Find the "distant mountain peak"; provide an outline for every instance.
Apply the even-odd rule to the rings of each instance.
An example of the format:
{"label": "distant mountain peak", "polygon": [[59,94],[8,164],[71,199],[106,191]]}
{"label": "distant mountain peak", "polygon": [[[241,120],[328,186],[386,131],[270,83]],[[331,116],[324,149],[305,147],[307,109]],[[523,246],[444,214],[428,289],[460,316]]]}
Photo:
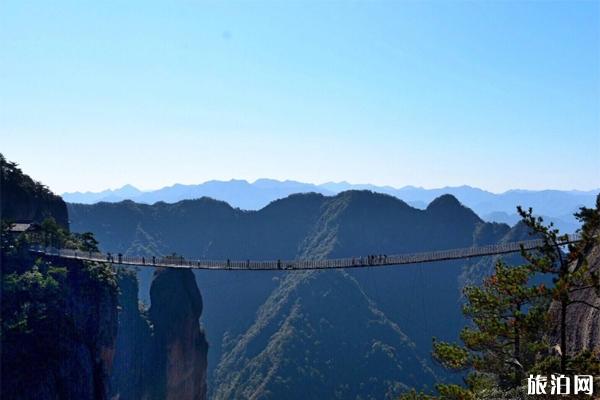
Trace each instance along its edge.
{"label": "distant mountain peak", "polygon": [[391,201],[395,203],[401,203],[407,205],[407,203],[401,199],[392,195],[368,189],[350,189],[339,193],[335,196],[344,196],[350,199],[355,200],[363,199],[372,200],[387,200]]}
{"label": "distant mountain peak", "polygon": [[454,196],[449,194],[445,194],[434,199],[425,210],[437,218],[442,218],[446,219],[449,218],[455,222],[469,223],[476,224],[483,221],[473,210],[463,204]]}
{"label": "distant mountain peak", "polygon": [[121,188],[115,190],[139,190],[136,187],[131,184],[126,184],[121,187]]}
{"label": "distant mountain peak", "polygon": [[122,196],[129,195],[136,195],[142,193],[139,189],[134,186],[130,184],[127,184],[119,188],[112,191],[113,193],[117,194],[117,193]]}
{"label": "distant mountain peak", "polygon": [[460,202],[454,195],[449,194],[445,194],[440,196],[435,199],[428,205],[427,210],[431,211],[432,210],[437,210],[450,209],[460,207],[460,208],[464,207]]}

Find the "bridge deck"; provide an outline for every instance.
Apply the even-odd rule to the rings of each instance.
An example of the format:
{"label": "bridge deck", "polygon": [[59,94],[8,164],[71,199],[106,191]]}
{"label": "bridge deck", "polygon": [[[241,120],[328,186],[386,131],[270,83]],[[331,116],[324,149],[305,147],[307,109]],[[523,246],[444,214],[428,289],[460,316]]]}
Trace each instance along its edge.
{"label": "bridge deck", "polygon": [[[94,253],[68,249],[61,249],[50,247],[34,246],[30,247],[31,252],[44,255],[70,259],[75,259],[145,267],[187,268],[213,270],[301,270],[376,267],[423,263],[488,256],[520,252],[521,246],[527,250],[537,249],[544,244],[543,240],[529,240],[484,246],[396,255],[382,255],[318,260],[314,259],[253,261],[254,260],[189,260],[182,257],[144,257],[116,256],[104,253]],[[580,241],[580,235],[569,235],[558,244],[563,245]]]}

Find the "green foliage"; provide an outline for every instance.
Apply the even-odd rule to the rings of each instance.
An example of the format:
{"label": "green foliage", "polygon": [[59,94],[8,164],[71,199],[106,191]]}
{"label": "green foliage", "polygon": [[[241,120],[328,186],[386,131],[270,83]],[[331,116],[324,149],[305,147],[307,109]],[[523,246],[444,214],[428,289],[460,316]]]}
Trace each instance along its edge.
{"label": "green foliage", "polygon": [[438,397],[427,394],[421,391],[422,392],[417,392],[417,391],[413,389],[413,390],[400,396],[399,400],[433,400],[438,399]]}
{"label": "green foliage", "polygon": [[82,234],[77,233],[73,235],[77,240],[79,244],[79,249],[86,252],[98,252],[99,248],[98,247],[99,243],[91,232],[80,233]]}
{"label": "green foliage", "polygon": [[468,350],[458,344],[443,342],[437,342],[434,337],[433,350],[433,357],[443,366],[448,369],[456,371],[461,371],[471,367],[472,363]]}
{"label": "green foliage", "polygon": [[14,221],[32,221],[40,223],[44,218],[52,216],[66,229],[68,222],[66,205],[59,196],[54,195],[47,187],[23,173],[16,163],[7,161],[1,153],[0,155],[0,195],[0,214],[3,219]]}
{"label": "green foliage", "polygon": [[66,275],[66,268],[49,268],[43,273],[36,264],[29,270],[21,274],[13,273],[5,275],[2,283],[3,295],[3,332],[9,334],[14,331],[25,333],[31,333],[41,326],[46,327],[44,323],[53,312],[59,310],[62,298],[60,286]]}
{"label": "green foliage", "polygon": [[580,374],[584,374],[596,376],[600,376],[600,352],[597,350],[593,351],[589,350],[585,350],[573,356],[570,360],[570,368]]}
{"label": "green foliage", "polygon": [[20,248],[24,249],[33,244],[40,244],[44,246],[51,246],[79,250],[86,252],[99,252],[99,243],[91,232],[79,233],[71,233],[60,225],[53,217],[46,217],[40,225],[39,230],[32,232],[25,232],[21,234],[16,238],[9,233],[11,222],[2,219],[2,249]]}
{"label": "green foliage", "polygon": [[458,385],[452,384],[441,384],[436,386],[437,389],[440,394],[440,398],[446,400],[476,400],[476,398],[472,391],[464,388]]}
{"label": "green foliage", "polygon": [[12,224],[8,221],[0,218],[0,248],[4,254],[11,252],[10,253],[14,252],[16,244],[13,236],[9,232]]}
{"label": "green foliage", "polygon": [[546,288],[542,285],[531,285],[534,272],[528,265],[510,267],[498,261],[493,275],[486,279],[481,287],[467,286],[464,290],[466,301],[462,311],[473,323],[464,328],[460,335],[462,345],[433,341],[433,357],[445,368],[456,371],[470,370],[467,380],[467,390],[454,385],[443,385],[437,388],[449,398],[470,398],[460,390],[475,392],[496,386],[507,389],[519,386],[523,377],[523,371],[529,369],[535,363],[535,355],[545,331],[545,312],[547,305],[545,298]]}
{"label": "green foliage", "polygon": [[35,181],[23,173],[21,169],[19,168],[17,163],[8,161],[0,152],[0,169],[1,183],[4,185],[17,184],[24,189],[42,196],[53,196],[53,193],[44,185],[39,182]]}
{"label": "green foliage", "polygon": [[108,264],[92,262],[83,262],[83,270],[92,281],[99,285],[97,286],[103,288],[116,289],[117,287],[117,274]]}
{"label": "green foliage", "polygon": [[47,217],[41,224],[41,243],[46,246],[65,247],[65,245],[69,236],[65,229],[60,226],[53,217]]}
{"label": "green foliage", "polygon": [[[4,275],[2,281],[2,345],[5,357],[4,367],[10,370],[12,374],[21,374],[25,375],[32,370],[50,368],[61,358],[61,349],[57,344],[60,340],[69,330],[69,320],[64,310],[66,292],[64,288],[67,272],[64,268],[49,267],[41,263],[37,263],[23,273],[15,272]],[[26,375],[22,379],[29,379]]]}

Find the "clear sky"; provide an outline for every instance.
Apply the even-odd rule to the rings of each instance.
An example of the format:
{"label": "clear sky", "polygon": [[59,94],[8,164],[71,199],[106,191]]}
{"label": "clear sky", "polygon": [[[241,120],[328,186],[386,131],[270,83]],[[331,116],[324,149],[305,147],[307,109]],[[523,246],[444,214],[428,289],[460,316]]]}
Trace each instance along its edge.
{"label": "clear sky", "polygon": [[517,188],[590,189],[600,187],[600,1],[544,2],[354,2],[280,1],[276,2],[116,1],[4,1],[0,2],[0,152],[57,192],[114,188],[129,182],[145,190],[178,183],[198,183],[212,179],[291,179],[319,183],[328,181],[433,187],[467,184],[495,191]]}

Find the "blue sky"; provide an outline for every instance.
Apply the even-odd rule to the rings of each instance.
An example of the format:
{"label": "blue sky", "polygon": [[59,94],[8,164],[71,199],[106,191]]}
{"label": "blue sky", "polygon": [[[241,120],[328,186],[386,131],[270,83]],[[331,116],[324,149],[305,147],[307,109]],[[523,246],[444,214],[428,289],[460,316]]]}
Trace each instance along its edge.
{"label": "blue sky", "polygon": [[291,179],[319,183],[328,181],[433,187],[467,184],[495,191],[517,188],[593,189],[600,186],[600,2],[291,2],[164,2],[2,1],[0,5],[0,151],[55,191],[98,190],[130,183],[147,190],[175,183],[197,183],[212,179]]}

